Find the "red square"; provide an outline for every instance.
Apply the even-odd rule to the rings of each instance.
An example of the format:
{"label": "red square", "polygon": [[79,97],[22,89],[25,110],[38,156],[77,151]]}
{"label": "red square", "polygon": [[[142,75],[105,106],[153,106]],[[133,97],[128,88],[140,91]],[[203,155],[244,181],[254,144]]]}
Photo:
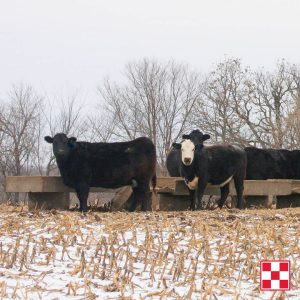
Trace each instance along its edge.
{"label": "red square", "polygon": [[260,261],[260,287],[262,291],[282,291],[290,289],[290,261],[286,260],[271,260],[267,261]]}
{"label": "red square", "polygon": [[280,280],[280,289],[289,289],[289,281],[287,280]]}
{"label": "red square", "polygon": [[271,271],[271,263],[269,262],[262,262],[262,271]]}
{"label": "red square", "polygon": [[271,280],[262,280],[262,287],[260,288],[265,289],[270,289],[271,287]]}
{"label": "red square", "polygon": [[278,271],[271,271],[271,280],[279,280],[280,278],[280,272]]}
{"label": "red square", "polygon": [[289,263],[287,262],[281,262],[280,265],[280,271],[289,271]]}

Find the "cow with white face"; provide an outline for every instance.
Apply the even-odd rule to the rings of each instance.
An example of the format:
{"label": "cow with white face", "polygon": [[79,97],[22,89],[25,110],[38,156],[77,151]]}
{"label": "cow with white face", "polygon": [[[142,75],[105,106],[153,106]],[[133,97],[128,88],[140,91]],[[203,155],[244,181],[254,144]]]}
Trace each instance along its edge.
{"label": "cow with white face", "polygon": [[[196,147],[194,143],[189,139],[185,139],[181,144],[181,158],[182,164],[186,166],[190,166],[193,162],[195,157],[195,153]],[[190,190],[192,191],[196,190],[198,185],[198,177],[196,176],[192,178],[189,178],[188,174],[186,173],[184,178],[185,182],[189,189]],[[191,197],[195,198],[194,192],[192,192],[192,193]],[[199,149],[199,144],[198,147]]]}
{"label": "cow with white face", "polygon": [[182,163],[187,166],[191,165],[194,159],[195,149],[196,149],[195,145],[191,140],[187,139],[188,140],[184,140],[181,144],[181,155]]}
{"label": "cow with white face", "polygon": [[[166,165],[168,172],[171,177],[180,177],[181,175],[180,169],[181,161],[181,149],[176,149],[172,147],[169,152],[166,159]],[[202,144],[207,140],[210,139],[210,135],[202,133],[199,129],[194,129],[196,130],[192,130],[189,134],[183,134],[182,136],[182,140],[188,140],[192,141],[195,145]]]}
{"label": "cow with white face", "polygon": [[[243,197],[243,182],[245,177],[247,160],[246,157],[246,152],[241,148],[237,146],[225,144],[221,145],[205,146],[202,144],[195,144],[191,139],[187,139],[179,143],[173,143],[173,147],[176,149],[181,149],[181,167],[180,172],[186,183],[189,189],[191,202],[191,209],[194,210],[195,208],[202,209],[202,199],[207,183],[220,186],[221,194],[221,198],[219,202],[219,206],[221,209],[229,193],[229,183],[233,178],[237,194],[237,208],[244,208]],[[195,201],[195,190],[197,190],[197,208]]]}

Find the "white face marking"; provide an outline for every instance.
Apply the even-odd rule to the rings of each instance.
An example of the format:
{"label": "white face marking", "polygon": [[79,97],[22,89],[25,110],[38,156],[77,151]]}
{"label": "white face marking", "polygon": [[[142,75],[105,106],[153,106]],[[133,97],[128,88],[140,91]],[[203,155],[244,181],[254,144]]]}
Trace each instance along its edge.
{"label": "white face marking", "polygon": [[199,178],[197,177],[196,176],[193,180],[187,183],[186,183],[190,190],[194,190],[197,189],[198,185]]}
{"label": "white face marking", "polygon": [[231,176],[225,181],[218,186],[222,187],[225,186],[227,184],[232,180],[233,176],[234,175]]}
{"label": "white face marking", "polygon": [[191,140],[187,139],[188,140],[184,140],[181,144],[181,151],[182,163],[188,166],[189,165],[191,164],[194,158],[195,145],[194,144]]}

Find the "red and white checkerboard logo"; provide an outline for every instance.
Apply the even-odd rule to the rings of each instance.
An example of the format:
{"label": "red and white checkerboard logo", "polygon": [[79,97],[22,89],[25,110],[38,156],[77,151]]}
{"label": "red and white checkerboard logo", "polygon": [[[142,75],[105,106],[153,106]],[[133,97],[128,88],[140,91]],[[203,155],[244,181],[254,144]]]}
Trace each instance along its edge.
{"label": "red and white checkerboard logo", "polygon": [[290,260],[274,260],[270,261],[266,260],[260,262],[260,270],[261,268],[260,277],[260,286],[262,291],[282,291],[290,289]]}

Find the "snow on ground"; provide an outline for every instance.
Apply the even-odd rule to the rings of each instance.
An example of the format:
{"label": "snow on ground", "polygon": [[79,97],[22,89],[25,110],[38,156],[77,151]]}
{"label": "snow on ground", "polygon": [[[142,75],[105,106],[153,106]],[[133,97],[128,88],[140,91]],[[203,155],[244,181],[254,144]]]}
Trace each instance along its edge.
{"label": "snow on ground", "polygon": [[[271,299],[300,299],[300,209],[270,210],[231,210],[196,212],[113,213],[91,212],[85,215],[78,212],[60,212],[56,211],[44,212],[27,212],[24,208],[1,205],[0,210],[0,299]],[[287,292],[261,292],[259,286],[259,263],[261,259],[291,259],[292,289]]]}

